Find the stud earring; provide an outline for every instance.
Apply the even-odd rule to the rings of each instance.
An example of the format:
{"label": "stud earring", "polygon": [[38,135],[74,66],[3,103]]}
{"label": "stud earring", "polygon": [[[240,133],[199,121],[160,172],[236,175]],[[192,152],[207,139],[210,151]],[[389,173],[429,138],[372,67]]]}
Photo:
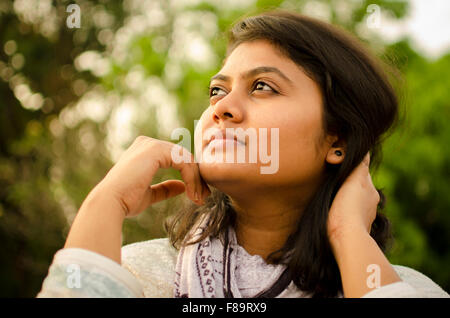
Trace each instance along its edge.
{"label": "stud earring", "polygon": [[336,150],[335,153],[337,156],[342,156],[342,152],[340,150]]}

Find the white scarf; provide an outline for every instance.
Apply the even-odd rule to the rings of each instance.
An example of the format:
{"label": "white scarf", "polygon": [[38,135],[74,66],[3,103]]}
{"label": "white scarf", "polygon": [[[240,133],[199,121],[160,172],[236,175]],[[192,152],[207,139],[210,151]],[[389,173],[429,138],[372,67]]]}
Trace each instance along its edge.
{"label": "white scarf", "polygon": [[[177,261],[174,295],[177,298],[183,297],[196,298],[239,298],[243,297],[239,289],[235,271],[237,265],[246,266],[246,264],[237,264],[236,251],[238,247],[234,231],[231,227],[226,236],[224,245],[218,238],[207,237],[199,243],[183,246],[180,250]],[[269,286],[261,286],[261,292],[253,296],[260,298],[287,297],[304,297],[303,293],[289,280],[289,275],[285,265],[280,265],[275,266],[273,271],[268,280],[264,279]],[[193,232],[192,240],[194,240],[199,237],[207,225],[207,220],[205,219]],[[256,286],[261,280],[255,283]]]}

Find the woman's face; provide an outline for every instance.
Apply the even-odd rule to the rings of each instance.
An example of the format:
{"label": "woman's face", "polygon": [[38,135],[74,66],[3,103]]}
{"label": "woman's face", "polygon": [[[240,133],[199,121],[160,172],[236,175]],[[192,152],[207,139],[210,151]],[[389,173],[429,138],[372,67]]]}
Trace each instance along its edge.
{"label": "woman's face", "polygon": [[[202,150],[203,155],[199,163],[200,172],[204,180],[209,184],[228,194],[246,189],[305,187],[316,184],[320,178],[334,139],[324,135],[322,121],[323,114],[321,93],[318,85],[305,74],[300,67],[278,50],[268,41],[259,40],[240,44],[232,51],[219,73],[210,80],[210,106],[204,111],[196,128],[196,151]],[[208,133],[215,129],[228,129],[239,129],[247,133],[236,137],[245,143],[225,142],[217,140],[209,144]],[[237,154],[241,151],[245,152],[245,163],[238,163]],[[250,152],[257,150],[256,160],[250,162]],[[235,146],[234,153],[228,148]],[[265,152],[261,146],[267,147]]]}

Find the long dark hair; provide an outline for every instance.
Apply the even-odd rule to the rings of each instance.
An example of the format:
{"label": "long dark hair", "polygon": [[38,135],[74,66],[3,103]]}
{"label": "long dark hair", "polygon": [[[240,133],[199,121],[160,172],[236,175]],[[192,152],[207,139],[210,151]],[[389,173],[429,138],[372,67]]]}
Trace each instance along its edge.
{"label": "long dark hair", "polygon": [[[343,290],[339,269],[331,250],[326,227],[329,209],[338,189],[356,166],[360,163],[367,152],[371,152],[371,167],[377,167],[381,160],[381,142],[398,119],[398,103],[396,95],[382,64],[364,49],[357,39],[336,27],[321,21],[294,13],[282,11],[274,11],[242,19],[230,29],[227,56],[241,43],[257,40],[268,40],[283,53],[301,67],[320,87],[323,97],[323,126],[326,133],[338,135],[339,139],[345,141],[345,157],[342,163],[338,165],[326,164],[323,181],[305,209],[298,223],[296,231],[289,236],[282,249],[271,254],[268,260],[273,263],[283,263],[288,266],[292,279],[298,288],[314,297],[335,297]],[[188,201],[181,211],[166,222],[166,229],[172,244],[177,247],[187,243],[183,240],[199,218],[206,214],[210,216],[211,223],[208,229],[198,241],[208,236],[222,237],[227,227],[235,224],[236,214],[227,195],[212,187],[212,194],[202,207]],[[379,188],[381,199],[370,234],[385,253],[392,237],[388,220],[381,212],[386,199]]]}

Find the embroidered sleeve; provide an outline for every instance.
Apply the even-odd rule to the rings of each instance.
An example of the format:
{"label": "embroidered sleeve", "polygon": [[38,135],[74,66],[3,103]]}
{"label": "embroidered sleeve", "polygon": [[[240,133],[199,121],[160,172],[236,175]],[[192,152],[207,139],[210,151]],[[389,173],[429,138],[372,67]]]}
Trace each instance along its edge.
{"label": "embroidered sleeve", "polygon": [[37,296],[39,298],[47,298],[52,297],[59,298],[64,297],[87,298],[104,298],[115,297],[119,298],[134,297],[143,297],[142,288],[140,284],[132,274],[116,262],[104,256],[89,250],[78,248],[69,248],[59,250],[55,255],[47,276],[44,281],[41,290]]}
{"label": "embroidered sleeve", "polygon": [[362,297],[365,298],[446,298],[450,297],[448,293],[446,292],[437,284],[428,277],[421,273],[411,268],[398,265],[392,265],[402,280],[402,281],[386,285],[369,292]]}
{"label": "embroidered sleeve", "polygon": [[122,267],[126,268],[140,283],[143,289],[145,298],[169,298],[173,297],[174,291],[173,291],[175,279],[175,265],[178,253],[172,246],[166,237],[161,239],[154,239],[130,244],[122,247]]}

